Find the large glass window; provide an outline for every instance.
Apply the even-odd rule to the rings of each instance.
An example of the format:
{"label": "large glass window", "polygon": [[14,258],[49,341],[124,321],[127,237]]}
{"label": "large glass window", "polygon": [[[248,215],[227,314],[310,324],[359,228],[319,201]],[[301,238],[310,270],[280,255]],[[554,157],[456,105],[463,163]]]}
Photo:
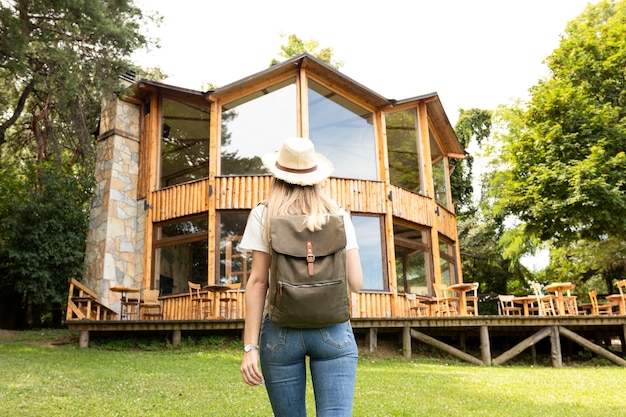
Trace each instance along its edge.
{"label": "large glass window", "polygon": [[395,259],[398,292],[403,292],[424,295],[428,295],[428,282],[431,276],[430,269],[430,255],[428,233],[415,227],[404,224],[394,223],[393,229],[394,237]]}
{"label": "large glass window", "polygon": [[297,135],[297,115],[295,79],[290,79],[284,82],[262,90],[227,104],[222,107],[220,175],[248,175],[269,174],[262,166],[259,156],[279,149],[284,139],[288,137],[293,137]]}
{"label": "large glass window", "polygon": [[430,142],[434,188],[436,201],[444,207],[449,208],[447,194],[448,186],[445,163],[445,157],[439,145],[436,140],[433,132],[429,129]]}
{"label": "large glass window", "polygon": [[210,110],[208,106],[201,106],[189,103],[185,103],[169,98],[162,98],[160,178],[159,187],[162,188],[194,180],[208,176],[208,170]]}
{"label": "large glass window", "polygon": [[441,270],[442,282],[448,286],[459,282],[456,274],[456,266],[455,245],[447,240],[443,236],[439,236],[440,265]]}
{"label": "large glass window", "polygon": [[217,281],[223,284],[241,284],[244,289],[250,272],[252,260],[251,252],[239,250],[239,246],[247,221],[249,215],[249,211],[230,211],[219,213],[220,250],[219,257],[219,267]]}
{"label": "large glass window", "polygon": [[390,183],[416,193],[420,191],[420,176],[418,146],[417,143],[418,137],[417,133],[416,110],[414,109],[407,110],[386,114],[386,130],[390,177]]}
{"label": "large glass window", "polygon": [[373,113],[339,95],[331,90],[312,80],[309,80],[308,102],[309,114],[309,137],[314,143],[317,151],[330,159],[334,166],[334,177],[370,180],[378,180],[377,163],[373,119]]}
{"label": "large glass window", "polygon": [[384,266],[382,229],[381,218],[377,216],[356,215],[352,214],[352,221],[355,228],[359,251],[364,277],[363,290],[375,290],[382,291],[388,288]]}
{"label": "large glass window", "polygon": [[188,281],[204,284],[208,283],[208,239],[207,217],[206,212],[203,216],[162,223],[155,226],[154,279],[153,288],[159,288],[162,294],[186,292]]}

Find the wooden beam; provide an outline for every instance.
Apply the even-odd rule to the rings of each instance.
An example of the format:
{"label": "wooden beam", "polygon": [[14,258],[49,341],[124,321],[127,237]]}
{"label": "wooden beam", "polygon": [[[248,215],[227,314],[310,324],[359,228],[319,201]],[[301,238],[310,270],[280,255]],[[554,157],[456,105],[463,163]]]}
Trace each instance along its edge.
{"label": "wooden beam", "polygon": [[528,338],[524,340],[494,359],[493,358],[492,364],[497,366],[502,364],[516,356],[522,352],[529,347],[533,346],[541,340],[548,336],[552,333],[552,329],[550,327],[546,327],[537,332]]}
{"label": "wooden beam", "polygon": [[474,357],[456,348],[438,340],[430,336],[413,329],[412,328],[410,332],[412,337],[422,342],[430,345],[454,356],[467,362],[477,365],[484,365],[485,363],[481,360]]}
{"label": "wooden beam", "polygon": [[623,359],[600,346],[595,344],[588,340],[580,336],[574,332],[564,327],[559,326],[559,332],[565,337],[579,344],[594,353],[605,358],[618,365],[626,368],[626,360]]}

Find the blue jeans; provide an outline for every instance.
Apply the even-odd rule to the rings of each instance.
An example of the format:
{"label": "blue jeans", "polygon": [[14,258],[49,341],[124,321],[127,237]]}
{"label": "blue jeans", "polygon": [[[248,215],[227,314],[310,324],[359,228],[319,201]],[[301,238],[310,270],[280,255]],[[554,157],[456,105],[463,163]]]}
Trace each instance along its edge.
{"label": "blue jeans", "polygon": [[347,322],[320,329],[298,329],[276,326],[266,317],[263,322],[260,340],[260,360],[266,388],[275,417],[306,417],[305,393],[306,389],[306,357],[310,356],[310,369],[314,392],[317,417],[346,417],[352,415],[358,351],[350,323]]}

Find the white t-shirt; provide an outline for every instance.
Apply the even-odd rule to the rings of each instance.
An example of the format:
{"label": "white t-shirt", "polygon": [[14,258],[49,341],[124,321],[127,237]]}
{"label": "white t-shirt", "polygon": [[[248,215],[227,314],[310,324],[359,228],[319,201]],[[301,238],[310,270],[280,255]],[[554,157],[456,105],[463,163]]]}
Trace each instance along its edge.
{"label": "white t-shirt", "polygon": [[[250,213],[247,223],[239,248],[251,251],[255,250],[267,253],[271,253],[269,243],[267,239],[267,232],[265,228],[266,216],[266,206],[262,204],[258,204]],[[346,246],[346,250],[358,248],[355,230],[348,212],[341,208],[338,213],[343,216],[347,242]]]}

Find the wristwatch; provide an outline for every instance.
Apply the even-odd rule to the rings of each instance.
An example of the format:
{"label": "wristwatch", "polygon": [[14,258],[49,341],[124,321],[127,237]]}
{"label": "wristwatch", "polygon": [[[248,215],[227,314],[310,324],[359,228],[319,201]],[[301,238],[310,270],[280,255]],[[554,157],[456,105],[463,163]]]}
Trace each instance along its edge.
{"label": "wristwatch", "polygon": [[257,345],[249,344],[245,344],[244,347],[244,352],[250,352],[252,350],[259,350],[259,346]]}

